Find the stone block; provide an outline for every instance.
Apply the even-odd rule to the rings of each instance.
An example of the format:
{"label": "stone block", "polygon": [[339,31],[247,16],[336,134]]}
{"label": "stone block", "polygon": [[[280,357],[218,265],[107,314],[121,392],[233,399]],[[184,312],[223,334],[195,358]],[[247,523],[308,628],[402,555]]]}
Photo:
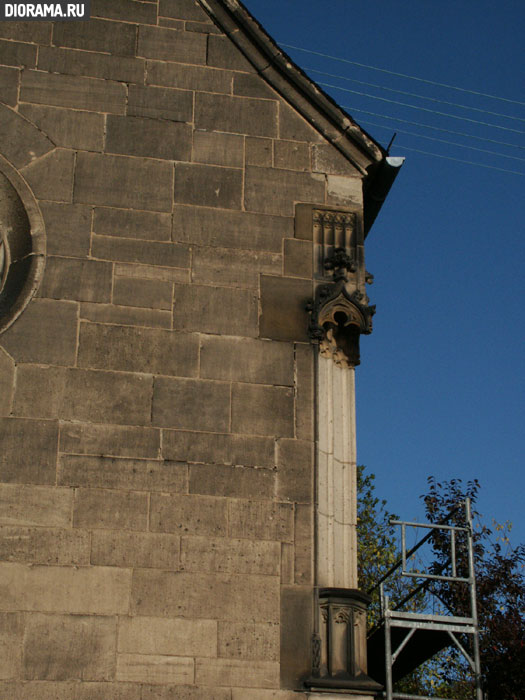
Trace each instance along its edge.
{"label": "stone block", "polygon": [[0,700],[51,700],[143,700],[141,693],[141,685],[132,683],[92,682],[80,683],[76,681],[21,681],[0,683]]}
{"label": "stone block", "polygon": [[41,202],[40,206],[44,219],[46,231],[46,250],[48,255],[63,255],[83,257],[89,254],[92,208],[82,205],[65,204],[52,202]]}
{"label": "stone block", "polygon": [[13,409],[15,415],[27,417],[52,419],[59,417],[64,392],[66,372],[65,368],[19,364],[17,370],[16,392]]}
{"label": "stone block", "polygon": [[58,484],[76,487],[87,487],[117,489],[129,489],[141,491],[187,492],[188,475],[186,465],[181,463],[137,459],[113,458],[98,456],[72,455],[61,455],[58,473]]}
{"label": "stone block", "polygon": [[37,614],[28,616],[24,641],[23,664],[24,678],[30,680],[62,680],[75,679],[84,681],[97,680],[111,680],[115,675],[116,621],[115,617],[76,615],[49,615]]}
{"label": "stone block", "polygon": [[21,169],[22,174],[29,184],[35,196],[40,199],[62,202],[71,202],[73,186],[74,152],[66,149],[56,149]]}
{"label": "stone block", "polygon": [[120,681],[140,682],[164,684],[169,683],[179,684],[191,683],[194,679],[194,660],[190,658],[159,655],[118,654],[116,679]]}
{"label": "stone block", "polygon": [[258,542],[250,540],[237,540],[226,538],[192,537],[181,537],[181,569],[193,572],[216,572],[236,574],[257,574],[273,576],[279,576],[280,570],[280,545],[275,542]]}
{"label": "stone block", "polygon": [[198,464],[189,466],[189,489],[190,493],[232,497],[268,499],[273,498],[275,474],[273,470],[238,466],[219,465],[215,464],[209,465]]}
{"label": "stone block", "polygon": [[251,466],[268,467],[274,467],[274,442],[272,438],[223,434],[186,432],[182,431],[164,430],[162,450],[164,458],[180,461]]}
{"label": "stone block", "polygon": [[130,279],[149,280],[168,282],[183,283],[190,284],[190,268],[164,267],[153,265],[144,265],[121,263],[115,265],[114,270],[115,277],[121,277]]}
{"label": "stone block", "polygon": [[3,22],[0,26],[0,35],[2,38],[31,43],[41,44],[45,45],[50,43],[52,28],[52,23],[48,22],[33,21],[19,22],[10,22]]}
{"label": "stone block", "polygon": [[94,304],[86,303],[81,305],[80,310],[80,319],[85,320],[92,321],[96,323],[103,323],[114,324],[122,326],[130,326],[160,328],[171,328],[171,312],[138,308],[119,306],[111,304]]}
{"label": "stone block", "polygon": [[302,584],[307,585],[312,583],[313,577],[314,527],[313,516],[313,508],[311,505],[297,504],[295,510],[294,547],[295,559],[294,564],[295,580],[296,584]]}
{"label": "stone block", "polygon": [[59,448],[61,452],[77,454],[91,454],[99,456],[116,456],[149,459],[157,459],[160,448],[160,431],[152,428],[111,425],[94,425],[78,423],[63,423],[60,428],[60,439]]}
{"label": "stone block", "polygon": [[206,22],[210,21],[208,16],[201,8],[195,0],[159,0],[159,16],[187,20]]}
{"label": "stone block", "polygon": [[294,380],[294,358],[293,347],[290,343],[272,342],[257,339],[237,338],[231,338],[218,336],[201,336],[200,365],[200,377],[230,381],[293,386]]}
{"label": "stone block", "polygon": [[273,161],[273,141],[270,139],[254,137],[245,137],[245,164],[248,165],[263,167],[272,167]]}
{"label": "stone block", "polygon": [[21,675],[22,646],[24,630],[24,616],[19,613],[0,613],[0,680],[18,679]]}
{"label": "stone block", "polygon": [[242,290],[224,287],[217,287],[192,284],[193,285],[174,285],[174,296],[173,327],[178,329],[247,337],[253,337],[257,335],[257,321],[258,307],[256,295],[250,290]]}
{"label": "stone block", "polygon": [[233,537],[261,540],[293,541],[293,532],[294,528],[293,517],[293,507],[289,504],[249,500],[230,501],[228,509],[229,535]]}
{"label": "stone block", "polygon": [[271,88],[264,78],[258,75],[243,73],[234,73],[233,94],[240,96],[260,98],[275,100],[278,99],[277,93]]}
{"label": "stone block", "polygon": [[[124,568],[146,568],[177,569],[179,565],[179,553],[180,545],[178,536],[166,534],[120,532],[114,531],[96,530],[91,533],[92,540],[91,553],[91,564],[103,566],[114,566]],[[120,625],[120,630],[122,635],[123,623],[128,618],[124,618]]]}
{"label": "stone block", "polygon": [[142,59],[82,51],[40,46],[38,56],[38,69],[46,72],[76,75],[132,83],[144,83],[145,61]]}
{"label": "stone block", "polygon": [[293,108],[280,101],[279,110],[279,138],[287,140],[291,140],[315,143],[326,143],[320,133],[312,126],[299,114]]}
{"label": "stone block", "polygon": [[174,240],[191,242],[197,245],[267,251],[281,253],[282,239],[288,235],[293,235],[293,219],[261,215],[251,213],[220,210],[202,207],[174,206],[173,229]]}
{"label": "stone block", "polygon": [[34,299],[17,320],[0,338],[0,345],[18,362],[32,362],[45,364],[70,365],[74,363],[75,359],[77,339],[77,305],[71,302],[42,299]]}
{"label": "stone block", "polygon": [[172,202],[173,168],[169,163],[146,159],[90,153],[79,153],[77,158],[74,197],[74,202],[153,211],[171,211]]}
{"label": "stone block", "polygon": [[[205,93],[196,93],[195,106],[195,125],[197,129],[204,129],[210,131],[219,131],[267,137],[275,137],[277,133],[277,101],[263,100],[255,98],[245,98]],[[210,40],[217,38],[210,36]]]}
{"label": "stone block", "polygon": [[[18,99],[18,87],[20,74],[20,70],[13,68],[0,66],[0,89],[4,104],[12,106],[16,106]],[[9,23],[3,23],[4,25]]]}
{"label": "stone block", "polygon": [[171,241],[171,215],[166,213],[126,210],[96,207],[94,211],[93,222],[93,229],[94,233],[103,235],[147,240],[152,241]]}
{"label": "stone block", "polygon": [[158,685],[142,685],[142,693],[141,700],[231,700],[231,693],[230,689],[222,688],[213,688],[207,687],[203,688],[199,688],[195,686],[167,685],[162,686]]}
{"label": "stone block", "polygon": [[88,565],[90,558],[90,536],[88,532],[42,527],[35,528],[16,526],[1,526],[0,531],[0,560],[23,563],[58,565]]}
{"label": "stone block", "polygon": [[296,410],[296,435],[297,439],[310,440],[314,439],[314,354],[315,348],[310,344],[297,343],[295,347],[296,375],[296,392],[295,396]]}
{"label": "stone block", "polygon": [[133,572],[132,599],[132,614],[143,616],[166,617],[186,617],[196,619],[223,619],[242,622],[277,622],[279,614],[279,581],[278,577],[251,575],[238,576],[218,573],[209,573],[170,572],[151,569],[140,569]]}
{"label": "stone block", "polygon": [[0,416],[6,416],[10,414],[14,390],[15,374],[15,364],[13,360],[5,351],[0,348]]}
{"label": "stone block", "polygon": [[230,384],[205,380],[177,379],[158,377],[155,381],[153,397],[152,422],[156,426],[169,428],[224,432],[229,431],[230,415]]}
{"label": "stone block", "polygon": [[[211,23],[204,22],[186,21],[184,29],[187,31],[210,34],[222,34],[221,30],[215,25]],[[171,20],[172,22],[176,22],[178,20]],[[171,21],[169,20],[163,20],[166,21]]]}
{"label": "stone block", "polygon": [[91,9],[91,17],[100,17],[127,22],[132,22],[140,24],[151,24],[155,25],[157,22],[157,10],[155,3],[141,2],[133,0],[92,0]]}
{"label": "stone block", "polygon": [[218,536],[226,536],[227,526],[227,504],[225,499],[193,495],[162,494],[152,493],[150,509],[150,529],[155,532],[168,532],[184,534],[190,532],[195,535]]}
{"label": "stone block", "polygon": [[0,61],[3,65],[21,67],[34,68],[36,64],[36,59],[37,47],[34,45],[12,41],[6,41],[0,40]]}
{"label": "stone block", "polygon": [[302,687],[303,679],[311,673],[311,637],[313,628],[313,590],[309,587],[290,587],[282,586],[281,591],[281,628],[280,661],[281,674],[280,683],[282,688],[297,688]]}
{"label": "stone block", "polygon": [[362,211],[363,205],[363,198],[362,181],[361,177],[356,176],[352,177],[333,175],[326,176],[327,184],[327,203],[334,205],[340,205]]}
{"label": "stone block", "polygon": [[158,19],[158,26],[184,31],[186,28],[186,24],[183,20],[160,17]]}
{"label": "stone block", "polygon": [[[2,141],[2,154],[16,167],[20,168],[34,161],[52,150],[54,144],[30,122],[23,118],[18,114],[4,105],[0,105],[0,137]],[[9,83],[10,77],[16,77],[12,84],[18,89],[18,71],[13,69],[0,69],[0,86],[9,91],[9,85],[3,86],[4,77]]]}
{"label": "stone block", "polygon": [[88,260],[81,260],[63,257],[49,256],[46,260],[45,274],[38,293],[40,297],[56,299],[66,299],[76,301],[99,302],[99,303],[111,301],[112,281],[112,265],[107,262]]}
{"label": "stone block", "polygon": [[128,614],[131,576],[131,570],[109,567],[91,567],[31,566],[15,563],[0,563],[0,576],[5,588],[2,598],[2,606],[6,611],[17,610],[48,612],[64,612],[70,615],[79,614],[111,615]]}
{"label": "stone block", "polygon": [[143,426],[148,424],[150,420],[152,384],[152,377],[145,375],[132,375],[120,373],[73,369],[69,369],[67,375],[61,416],[68,420]]}
{"label": "stone block", "polygon": [[313,254],[311,242],[297,239],[284,239],[284,275],[291,277],[299,277],[311,279],[313,275]]}
{"label": "stone block", "polygon": [[256,72],[252,65],[235,45],[228,37],[220,36],[209,36],[208,47],[207,64],[214,67],[225,68],[232,70],[252,73]]}
{"label": "stone block", "polygon": [[277,443],[277,496],[280,500],[307,503],[312,503],[313,493],[313,442],[287,439],[280,439]]}
{"label": "stone block", "polygon": [[192,160],[198,163],[219,165],[233,167],[242,168],[244,164],[244,139],[241,135],[223,133],[200,131],[195,131],[193,138],[193,147]]}
{"label": "stone block", "polygon": [[195,675],[196,682],[203,685],[217,686],[236,686],[268,688],[279,688],[279,663],[255,660],[245,661],[234,659],[217,659],[206,661],[197,658],[196,662]]}
{"label": "stone block", "polygon": [[279,625],[264,623],[249,623],[220,621],[218,632],[218,656],[224,658],[236,658],[245,660],[256,659],[275,661],[279,661]]}
{"label": "stone block", "polygon": [[147,67],[146,84],[151,85],[166,86],[166,87],[207,92],[230,94],[233,75],[232,71],[221,70],[195,65],[188,65],[151,61],[147,61]]}
{"label": "stone block", "polygon": [[[124,114],[126,103],[126,90],[124,84],[94,78],[73,76],[29,70],[23,72],[21,80],[20,95],[20,101],[51,106],[62,107],[98,112],[106,112],[120,114]],[[88,23],[75,23],[69,22],[60,25],[83,25]]]}
{"label": "stone block", "polygon": [[241,209],[243,174],[242,170],[209,165],[179,163],[175,164],[175,182],[174,199],[176,203],[202,205],[227,209]]}
{"label": "stone block", "polygon": [[301,171],[308,171],[311,169],[310,162],[310,149],[309,144],[295,141],[274,141],[274,166],[278,168]]}
{"label": "stone block", "polygon": [[[137,85],[130,85],[128,99],[128,114],[138,116],[160,119],[167,119],[177,122],[191,122],[193,118],[193,93],[188,90],[181,90],[164,87],[153,87]],[[166,131],[165,138],[173,137],[174,133]],[[181,161],[185,158],[175,158]],[[181,135],[179,131],[179,140]]]}
{"label": "stone block", "polygon": [[144,492],[124,491],[101,489],[81,489],[76,489],[73,512],[73,525],[77,528],[97,528],[131,530],[139,530],[143,531],[147,530],[148,508],[148,494]]}
{"label": "stone block", "polygon": [[134,56],[136,41],[136,26],[131,24],[119,23],[97,19],[92,19],[88,22],[61,22],[54,25],[53,36],[53,44],[57,46],[111,54],[118,56]]}
{"label": "stone block", "polygon": [[[241,689],[232,688],[232,700],[306,700],[315,697],[310,693],[303,693],[296,690],[293,691],[279,690],[247,689],[239,688]],[[322,698],[327,697],[324,692]],[[355,700],[363,700],[358,698]]]}
{"label": "stone block", "polygon": [[294,546],[289,543],[281,543],[281,583],[284,585],[293,585],[295,580],[294,577]]}
{"label": "stone block", "polygon": [[177,656],[217,657],[217,622],[213,620],[165,619],[153,617],[124,617],[120,619],[118,642],[118,653],[153,654]]}
{"label": "stone block", "polygon": [[249,384],[234,384],[232,388],[232,432],[250,434],[285,436],[293,436],[294,430],[294,403],[293,390],[286,387]]}
{"label": "stone block", "polygon": [[158,27],[140,26],[139,30],[137,55],[146,58],[201,65],[206,64],[206,35],[199,34]]}
{"label": "stone block", "polygon": [[127,155],[139,156],[169,160],[178,160],[187,161],[191,159],[192,129],[190,125],[178,122],[133,116],[122,117],[115,115],[107,115],[106,145],[105,152]]}
{"label": "stone block", "polygon": [[171,310],[172,306],[172,284],[166,281],[149,279],[132,278],[119,276],[115,278],[113,286],[113,303],[120,305],[128,305],[136,307],[143,307],[151,309]]}
{"label": "stone block", "polygon": [[0,479],[5,482],[40,484],[54,484],[56,475],[56,462],[58,435],[58,426],[55,422],[32,420],[28,420],[21,418],[0,418],[0,443],[3,447],[0,451]]}
{"label": "stone block", "polygon": [[247,210],[282,216],[292,216],[294,212],[294,206],[296,201],[317,202],[324,202],[325,194],[325,177],[319,174],[248,166],[246,170],[245,193],[245,205]]}
{"label": "stone block", "polygon": [[57,146],[74,149],[96,151],[101,151],[103,147],[104,135],[104,115],[41,105],[22,104],[19,111],[42,130]]}
{"label": "stone block", "polygon": [[0,484],[0,525],[21,526],[57,527],[66,528],[71,526],[71,517],[73,494],[70,489],[12,484]]}
{"label": "stone block", "polygon": [[192,278],[194,282],[244,288],[258,288],[260,274],[280,274],[282,269],[282,255],[274,253],[246,250],[233,250],[228,248],[196,247],[193,252],[192,269]]}
{"label": "stone block", "polygon": [[307,328],[308,324],[308,316],[305,306],[313,297],[313,286],[311,281],[302,279],[261,275],[260,282],[261,315],[260,320],[260,336],[277,340],[308,342]]}
{"label": "stone block", "polygon": [[143,241],[102,236],[93,235],[92,256],[117,262],[141,263],[160,266],[184,268],[189,266],[189,251],[187,246],[174,243],[168,243],[152,241]]}
{"label": "stone block", "polygon": [[360,176],[354,165],[347,160],[335,147],[330,144],[317,144],[312,147],[312,169],[316,172],[320,172],[335,175]]}

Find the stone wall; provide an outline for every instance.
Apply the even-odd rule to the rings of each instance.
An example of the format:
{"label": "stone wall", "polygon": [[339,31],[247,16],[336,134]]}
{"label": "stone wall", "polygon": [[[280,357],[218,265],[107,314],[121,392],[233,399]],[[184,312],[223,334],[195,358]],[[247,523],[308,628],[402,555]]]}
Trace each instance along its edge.
{"label": "stone wall", "polygon": [[92,0],[91,22],[0,23],[0,153],[29,187],[45,226],[45,269],[36,295],[0,338],[0,700],[286,700],[302,696],[278,689],[298,687],[300,674],[308,671],[313,575],[313,352],[306,336],[305,301],[312,296],[312,241],[294,237],[295,204],[301,202],[361,209],[361,178],[349,163],[274,92],[193,0]]}

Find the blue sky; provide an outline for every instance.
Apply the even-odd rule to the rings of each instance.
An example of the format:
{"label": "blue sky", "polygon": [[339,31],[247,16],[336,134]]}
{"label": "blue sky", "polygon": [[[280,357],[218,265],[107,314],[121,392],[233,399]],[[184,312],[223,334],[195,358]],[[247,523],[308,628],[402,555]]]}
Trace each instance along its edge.
{"label": "blue sky", "polygon": [[[525,380],[523,349],[524,330],[525,210],[523,199],[525,164],[525,115],[524,66],[525,4],[517,0],[439,0],[246,0],[247,7],[281,45],[285,44],[345,59],[349,64],[287,47],[288,54],[315,80],[356,92],[324,87],[384,147],[397,129],[419,135],[398,133],[391,153],[407,160],[367,241],[367,267],[376,279],[368,294],[377,306],[373,335],[361,340],[362,365],[357,369],[358,459],[377,475],[378,494],[388,500],[389,508],[405,519],[422,518],[420,495],[426,491],[426,477],[479,479],[483,488],[478,506],[486,520],[513,521],[512,542],[525,542],[525,481],[523,407]],[[464,89],[455,90],[358,66],[355,62]],[[474,150],[421,137],[422,135],[484,150]],[[413,109],[383,100],[402,102],[429,110]],[[380,101],[354,92],[383,97]],[[391,90],[425,96],[426,100]],[[469,91],[505,98],[493,99]],[[453,159],[427,155],[413,149]]]}

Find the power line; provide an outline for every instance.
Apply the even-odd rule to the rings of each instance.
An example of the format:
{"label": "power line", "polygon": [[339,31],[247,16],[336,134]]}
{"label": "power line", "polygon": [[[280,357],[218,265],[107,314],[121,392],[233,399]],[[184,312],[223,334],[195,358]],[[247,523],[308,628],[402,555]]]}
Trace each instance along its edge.
{"label": "power line", "polygon": [[507,173],[519,175],[524,176],[525,173],[517,171],[513,171],[497,167],[466,160],[451,157],[440,154],[433,153],[424,151],[419,149],[412,148],[405,146],[401,146],[402,149],[436,157],[453,161],[485,168],[496,170]]}
{"label": "power line", "polygon": [[[457,103],[447,101],[406,91],[396,89],[340,75],[329,73],[311,68],[305,68],[306,71],[317,74],[340,79],[346,81],[377,88],[386,91],[413,97],[420,99],[468,110],[490,115],[518,121],[525,122],[525,118],[518,117],[490,111]],[[322,82],[318,84],[324,85]]]}
{"label": "power line", "polygon": [[400,73],[377,67],[333,56],[327,54],[298,47],[279,42],[279,46],[319,56],[352,65],[374,70],[392,75],[446,88],[483,97],[520,105],[525,106],[525,102],[523,102],[489,94],[442,83],[406,74]]}

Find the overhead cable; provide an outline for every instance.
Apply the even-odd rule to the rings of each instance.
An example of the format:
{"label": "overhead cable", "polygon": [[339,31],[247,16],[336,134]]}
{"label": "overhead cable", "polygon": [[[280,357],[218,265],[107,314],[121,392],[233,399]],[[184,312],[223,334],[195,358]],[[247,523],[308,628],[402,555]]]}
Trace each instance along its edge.
{"label": "overhead cable", "polygon": [[525,106],[525,102],[515,100],[460,87],[446,84],[406,74],[400,73],[377,67],[349,60],[319,52],[279,42],[282,47],[296,50],[330,59],[348,64],[357,66],[385,73],[392,75],[446,88],[455,90],[488,98]]}
{"label": "overhead cable", "polygon": [[410,151],[416,152],[422,154],[436,157],[453,161],[485,168],[496,170],[507,173],[519,175],[524,176],[525,172],[514,171],[501,168],[494,166],[484,164],[466,160],[464,160],[440,154],[428,152],[422,150],[409,147],[402,145],[404,146],[399,146],[400,149]]}

